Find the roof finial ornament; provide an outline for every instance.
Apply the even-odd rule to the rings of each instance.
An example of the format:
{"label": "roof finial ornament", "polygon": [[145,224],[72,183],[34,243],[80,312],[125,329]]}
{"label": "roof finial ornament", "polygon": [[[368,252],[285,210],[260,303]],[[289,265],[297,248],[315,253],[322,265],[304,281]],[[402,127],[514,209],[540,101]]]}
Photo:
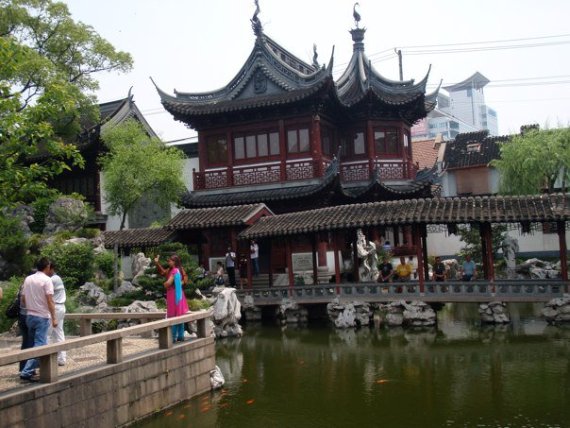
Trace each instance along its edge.
{"label": "roof finial ornament", "polygon": [[355,22],[356,28],[359,28],[359,23],[361,19],[361,15],[356,11],[356,6],[360,7],[359,3],[357,1],[354,5],[353,10],[353,15]]}
{"label": "roof finial ornament", "polygon": [[251,21],[253,31],[256,36],[260,36],[263,32],[263,30],[261,22],[258,17],[259,12],[260,14],[260,9],[258,0],[254,0],[254,1],[256,8],[255,12],[253,16],[250,21]]}
{"label": "roof finial ornament", "polygon": [[314,42],[313,47],[313,56],[312,63],[314,67],[318,69],[320,67],[318,61],[317,62],[318,56],[317,50],[317,46]]}

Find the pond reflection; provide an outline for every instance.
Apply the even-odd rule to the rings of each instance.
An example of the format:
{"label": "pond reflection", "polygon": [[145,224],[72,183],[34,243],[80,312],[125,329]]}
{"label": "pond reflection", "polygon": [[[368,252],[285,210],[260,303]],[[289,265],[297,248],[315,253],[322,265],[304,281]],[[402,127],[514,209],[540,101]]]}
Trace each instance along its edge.
{"label": "pond reflection", "polygon": [[513,324],[498,326],[481,326],[478,320],[477,305],[460,304],[445,306],[438,314],[438,327],[411,330],[399,328],[387,329],[375,327],[352,330],[336,330],[326,325],[311,325],[302,328],[261,325],[246,325],[244,338],[217,343],[217,361],[227,381],[222,391],[206,394],[140,423],[140,427],[355,427],[372,426],[397,427],[570,427],[570,328],[547,326],[539,317],[541,305],[525,304],[509,305]]}

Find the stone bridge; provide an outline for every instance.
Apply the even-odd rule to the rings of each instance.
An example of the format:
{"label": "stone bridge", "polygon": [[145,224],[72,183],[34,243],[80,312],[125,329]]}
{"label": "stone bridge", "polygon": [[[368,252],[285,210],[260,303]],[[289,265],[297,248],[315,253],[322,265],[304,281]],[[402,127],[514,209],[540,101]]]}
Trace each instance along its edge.
{"label": "stone bridge", "polygon": [[567,282],[560,280],[500,280],[492,282],[483,280],[467,282],[452,281],[446,282],[425,282],[423,293],[420,289],[420,285],[417,281],[388,283],[384,284],[376,283],[348,283],[286,287],[274,287],[237,290],[238,297],[242,304],[246,296],[252,296],[254,306],[279,305],[283,299],[289,299],[301,304],[325,304],[331,302],[336,298],[341,302],[345,302],[357,300],[371,303],[376,302],[387,302],[400,300],[411,301],[417,300],[427,302],[473,302],[480,303],[493,301],[512,302],[546,302],[554,298],[561,297],[567,290]]}

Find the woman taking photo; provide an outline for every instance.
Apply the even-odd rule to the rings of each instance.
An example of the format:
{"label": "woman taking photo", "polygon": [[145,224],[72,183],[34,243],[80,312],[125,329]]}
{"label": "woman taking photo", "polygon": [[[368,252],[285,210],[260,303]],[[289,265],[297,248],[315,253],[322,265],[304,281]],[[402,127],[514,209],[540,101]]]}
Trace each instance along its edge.
{"label": "woman taking photo", "polygon": [[[167,262],[169,267],[168,271],[160,266],[159,259],[159,255],[157,255],[154,260],[159,273],[168,279],[163,283],[166,290],[167,314],[167,318],[170,318],[186,314],[189,311],[183,289],[183,270],[181,264],[180,257],[176,255],[172,255]],[[184,323],[172,326],[172,336],[174,342],[182,342],[184,339]]]}

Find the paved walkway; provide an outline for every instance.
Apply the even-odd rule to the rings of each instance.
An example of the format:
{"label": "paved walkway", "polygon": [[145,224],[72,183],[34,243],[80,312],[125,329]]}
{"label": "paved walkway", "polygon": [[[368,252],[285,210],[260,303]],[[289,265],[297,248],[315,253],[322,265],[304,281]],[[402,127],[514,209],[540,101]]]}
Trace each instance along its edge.
{"label": "paved walkway", "polygon": [[[96,344],[67,351],[67,362],[65,366],[58,368],[60,376],[64,376],[67,374],[86,368],[91,367],[102,366],[106,364],[106,342],[101,342]],[[0,366],[0,393],[6,392],[18,388],[22,388],[30,385],[30,382],[20,380],[18,373],[19,367],[17,363],[9,365]],[[130,355],[141,353],[153,349],[158,349],[157,343],[157,339],[151,338],[128,337],[123,340],[123,356],[126,358]],[[0,335],[0,354],[15,351],[20,349],[21,341],[19,337]]]}

